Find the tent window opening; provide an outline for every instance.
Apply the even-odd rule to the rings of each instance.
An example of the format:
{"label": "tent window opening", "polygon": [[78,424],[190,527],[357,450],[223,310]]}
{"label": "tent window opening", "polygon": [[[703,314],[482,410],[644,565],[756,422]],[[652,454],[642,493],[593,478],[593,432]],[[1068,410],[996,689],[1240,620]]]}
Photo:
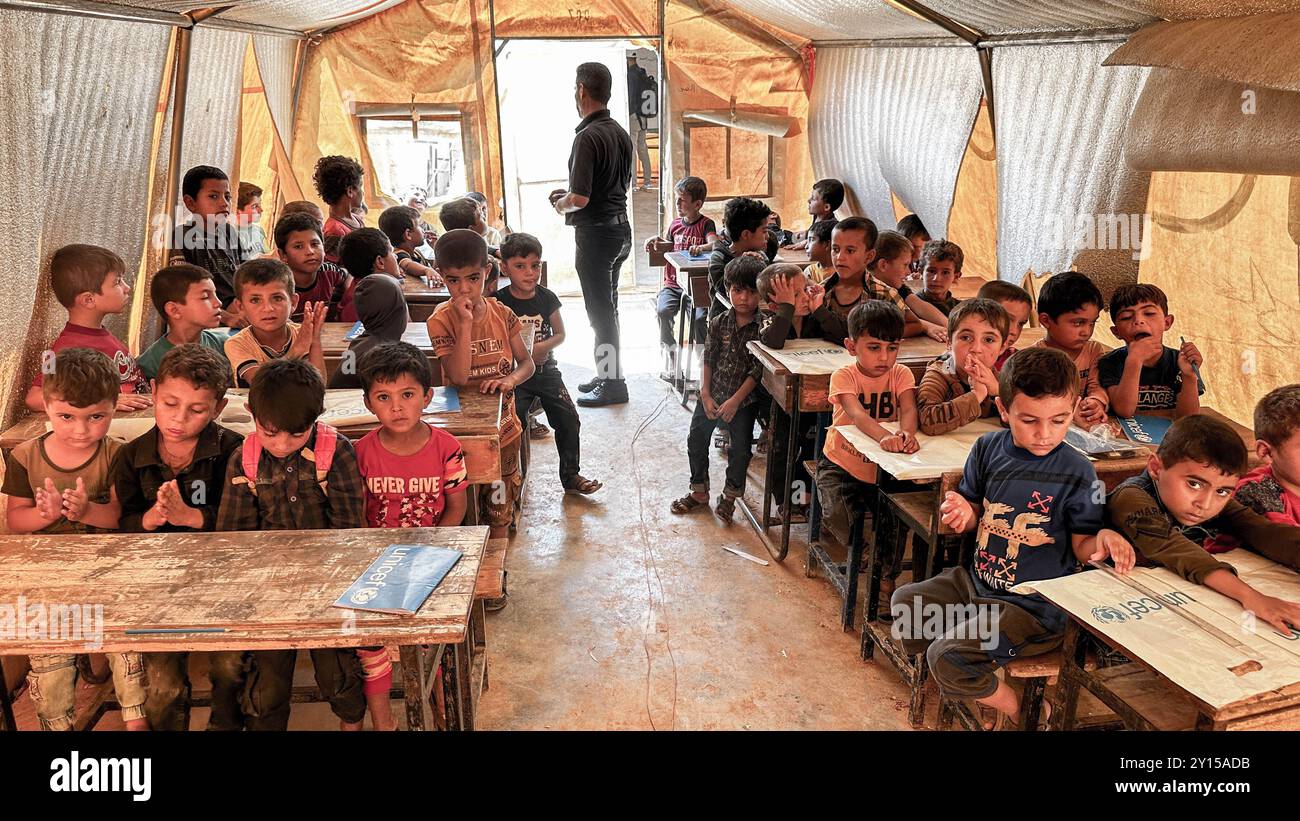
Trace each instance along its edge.
{"label": "tent window opening", "polygon": [[459,116],[420,116],[417,122],[410,116],[363,116],[360,120],[378,183],[383,191],[404,201],[414,187],[424,189],[428,203],[460,195],[469,189],[465,164],[464,133],[463,122]]}
{"label": "tent window opening", "polygon": [[720,201],[740,196],[760,199],[772,197],[773,140],[770,136],[752,131],[711,124],[686,122],[685,127],[685,158],[688,175],[700,177],[708,182],[709,201]]}

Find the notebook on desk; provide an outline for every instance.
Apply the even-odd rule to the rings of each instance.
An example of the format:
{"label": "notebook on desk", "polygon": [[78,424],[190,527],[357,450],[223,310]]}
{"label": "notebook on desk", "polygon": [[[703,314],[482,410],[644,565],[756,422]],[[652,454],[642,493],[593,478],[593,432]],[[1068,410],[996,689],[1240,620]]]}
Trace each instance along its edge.
{"label": "notebook on desk", "polygon": [[423,545],[393,544],[388,547],[332,606],[347,609],[403,615],[414,615],[464,554],[460,550]]}

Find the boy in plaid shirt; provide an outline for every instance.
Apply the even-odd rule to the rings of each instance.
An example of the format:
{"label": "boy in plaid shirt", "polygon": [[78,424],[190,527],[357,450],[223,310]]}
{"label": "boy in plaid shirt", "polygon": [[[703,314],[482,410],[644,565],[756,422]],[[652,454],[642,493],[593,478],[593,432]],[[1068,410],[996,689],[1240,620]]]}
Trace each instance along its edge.
{"label": "boy in plaid shirt", "polygon": [[734,514],[736,498],[742,495],[751,452],[753,425],[762,406],[754,392],[761,378],[761,364],[748,352],[747,343],[759,338],[757,275],[765,267],[763,261],[743,255],[727,263],[724,273],[724,281],[733,307],[711,320],[704,352],[699,398],[688,433],[688,455],[691,472],[691,493],[673,502],[670,510],[677,515],[691,512],[708,504],[709,478],[708,452],[710,436],[720,418],[729,430],[731,443],[724,492],[717,500],[715,514],[725,522],[730,522]]}

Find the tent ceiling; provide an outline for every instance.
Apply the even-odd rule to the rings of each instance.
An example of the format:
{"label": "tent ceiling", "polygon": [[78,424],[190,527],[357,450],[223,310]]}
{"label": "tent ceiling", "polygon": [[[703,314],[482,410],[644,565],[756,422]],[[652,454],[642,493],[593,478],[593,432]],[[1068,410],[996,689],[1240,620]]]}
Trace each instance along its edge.
{"label": "tent ceiling", "polygon": [[[1034,32],[1061,32],[1141,25],[1161,19],[1179,20],[1235,16],[1300,9],[1300,0],[917,0],[922,5],[986,36]],[[797,35],[818,42],[947,36],[945,29],[901,10],[885,0],[805,0],[795,5],[785,0],[727,0],[729,4]]]}
{"label": "tent ceiling", "polygon": [[[219,20],[300,32],[331,28],[365,18],[399,4],[403,0],[205,0],[111,0],[106,4],[100,2],[96,5],[122,6],[132,9],[179,13],[212,7],[235,6],[219,14]],[[72,0],[51,0],[42,5],[75,9],[86,4]]]}

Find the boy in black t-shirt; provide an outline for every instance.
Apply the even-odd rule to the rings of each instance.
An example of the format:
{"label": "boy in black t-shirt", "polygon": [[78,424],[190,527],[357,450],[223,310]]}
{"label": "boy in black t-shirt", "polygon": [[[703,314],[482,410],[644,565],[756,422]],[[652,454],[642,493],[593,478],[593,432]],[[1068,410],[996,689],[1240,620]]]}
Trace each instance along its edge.
{"label": "boy in black t-shirt", "polygon": [[1163,345],[1163,335],[1171,329],[1175,317],[1168,313],[1168,298],[1158,286],[1142,283],[1122,286],[1112,294],[1108,309],[1113,320],[1112,333],[1125,342],[1125,346],[1103,355],[1098,362],[1098,381],[1109,395],[1111,412],[1120,417],[1128,417],[1145,410],[1174,410],[1176,418],[1200,412],[1199,397],[1205,390],[1198,372],[1204,358],[1194,344],[1184,341],[1178,349]]}
{"label": "boy in black t-shirt", "polygon": [[565,385],[552,350],[564,341],[565,333],[560,311],[561,302],[553,292],[539,284],[542,248],[540,242],[531,234],[515,233],[507,236],[500,247],[505,272],[511,283],[495,293],[495,298],[512,310],[525,325],[535,329],[532,355],[536,368],[534,375],[515,389],[515,406],[522,426],[527,426],[527,415],[534,398],[540,399],[550,425],[554,428],[561,482],[566,492],[590,494],[600,489],[603,484],[580,475],[580,418]]}

